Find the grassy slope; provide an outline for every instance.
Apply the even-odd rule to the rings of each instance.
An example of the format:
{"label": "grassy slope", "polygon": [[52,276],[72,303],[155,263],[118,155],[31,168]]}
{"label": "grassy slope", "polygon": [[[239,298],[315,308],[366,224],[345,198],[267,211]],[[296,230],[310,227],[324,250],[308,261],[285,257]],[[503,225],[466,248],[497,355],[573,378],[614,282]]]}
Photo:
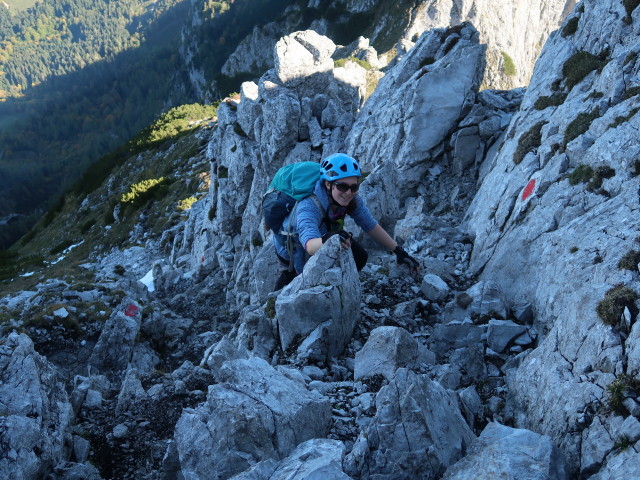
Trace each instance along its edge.
{"label": "grassy slope", "polygon": [[[5,293],[29,289],[46,278],[62,278],[74,284],[92,282],[92,274],[79,266],[89,261],[91,256],[108,251],[115,246],[126,248],[133,245],[130,240],[130,234],[144,209],[147,214],[145,230],[156,238],[186,215],[177,208],[179,201],[192,196],[202,198],[208,189],[209,162],[205,159],[206,127],[201,127],[188,134],[166,142],[158,147],[130,157],[108,177],[100,187],[85,197],[68,194],[60,211],[46,227],[42,220],[34,227],[33,234],[24,237],[0,257],[0,292]],[[164,177],[171,179],[169,185],[141,206],[123,209],[120,222],[113,222],[112,211],[122,195],[133,184],[145,179]],[[65,255],[61,252],[69,245],[78,245]],[[62,257],[61,262],[53,263]]]}

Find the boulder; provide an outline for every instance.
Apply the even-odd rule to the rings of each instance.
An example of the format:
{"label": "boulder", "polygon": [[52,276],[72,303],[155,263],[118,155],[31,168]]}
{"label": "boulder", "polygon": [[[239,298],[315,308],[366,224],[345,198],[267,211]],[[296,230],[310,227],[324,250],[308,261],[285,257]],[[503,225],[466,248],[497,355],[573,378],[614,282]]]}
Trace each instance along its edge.
{"label": "boulder", "polygon": [[115,372],[125,370],[132,359],[136,338],[141,327],[142,311],[141,306],[129,297],[125,297],[120,304],[113,312],[105,324],[89,359],[89,364],[102,371],[109,370]]}
{"label": "boulder", "polygon": [[640,477],[640,456],[637,454],[640,447],[640,442],[636,442],[635,444],[608,457],[606,462],[598,473],[589,477],[590,480],[622,480]]}
{"label": "boulder", "polygon": [[452,322],[448,324],[436,324],[432,333],[427,342],[429,349],[435,353],[438,360],[444,358],[450,351],[461,348],[474,346],[482,343],[482,338],[486,331],[486,326],[469,323]]}
{"label": "boulder", "polygon": [[418,352],[418,345],[415,339],[405,329],[391,326],[383,326],[373,330],[363,348],[356,353],[354,372],[355,381],[381,374],[388,380],[392,378],[398,368],[406,367],[410,368],[414,366]]}
{"label": "boulder", "polygon": [[500,287],[495,281],[487,280],[489,281],[480,281],[465,291],[472,299],[468,309],[468,313],[476,315],[480,317],[489,316],[499,319],[506,319],[508,314],[508,308]]}
{"label": "boulder", "polygon": [[74,416],[72,407],[63,384],[59,379],[55,369],[44,357],[35,352],[33,343],[28,336],[11,332],[0,345],[0,422],[0,478],[13,479],[34,479],[46,477],[53,467],[65,461],[69,453],[67,439],[71,441],[70,426]]}
{"label": "boulder", "polygon": [[300,444],[293,452],[278,464],[272,460],[267,460],[258,464],[248,471],[235,476],[230,480],[312,480],[321,478],[325,480],[346,480],[350,478],[342,471],[342,459],[344,455],[345,447],[341,441],[326,439],[313,439]]}
{"label": "boulder", "polygon": [[550,438],[527,430],[516,429],[493,422],[486,427],[478,438],[471,446],[466,456],[447,470],[441,480],[494,480],[500,478],[509,478],[521,480],[566,480],[570,478],[567,472],[564,458],[558,448],[553,445]]}
{"label": "boulder", "polygon": [[297,357],[326,361],[340,354],[352,337],[353,331],[360,314],[361,286],[351,251],[340,247],[339,236],[333,236],[307,263],[302,274],[297,276],[278,296],[275,304],[276,318],[281,346],[285,353],[294,353]]}
{"label": "boulder", "polygon": [[[466,214],[468,230],[475,237],[470,266],[480,279],[495,281],[505,296],[518,303],[529,302],[535,314],[536,326],[542,337],[536,349],[528,355],[508,382],[518,427],[533,429],[549,436],[563,451],[573,475],[578,476],[582,463],[581,433],[591,420],[593,405],[602,400],[608,377],[638,370],[638,354],[627,340],[626,326],[621,333],[602,321],[595,309],[610,289],[619,283],[640,292],[637,273],[618,268],[618,263],[630,250],[638,231],[629,220],[638,216],[637,176],[632,166],[638,158],[640,147],[635,140],[640,123],[636,108],[637,96],[628,81],[636,75],[640,64],[633,46],[640,36],[634,27],[639,11],[627,12],[624,5],[614,0],[604,0],[585,8],[579,5],[557,33],[551,34],[540,56],[518,112],[513,117],[501,148],[487,163],[487,171]],[[570,66],[584,58],[596,59],[608,51],[607,62],[573,78]],[[628,366],[625,345],[631,347]]]}
{"label": "boulder", "polygon": [[400,368],[390,382],[380,390],[376,398],[376,414],[367,428],[360,434],[350,454],[345,457],[345,473],[361,479],[396,480],[421,478],[428,480],[440,478],[446,469],[462,457],[475,438],[473,433],[462,416],[456,401],[441,385],[425,376]]}
{"label": "boulder", "polygon": [[328,38],[320,35],[312,30],[308,30],[293,33],[283,38],[276,43],[275,50],[276,54],[275,61],[275,69],[278,80],[283,83],[301,81],[314,74],[327,72],[333,70],[333,61],[331,57],[336,48],[335,44]]}
{"label": "boulder", "polygon": [[487,344],[489,348],[498,353],[504,352],[512,343],[513,341],[527,332],[527,328],[508,320],[494,320],[489,320],[487,331]]}
{"label": "boulder", "polygon": [[447,297],[450,292],[450,289],[445,281],[435,274],[426,274],[423,278],[421,286],[421,291],[426,299],[433,302],[441,302]]}
{"label": "boulder", "polygon": [[326,436],[331,416],[331,407],[329,401],[316,392],[307,390],[302,383],[290,379],[261,359],[252,357],[225,362],[216,374],[218,383],[209,387],[206,402],[194,409],[185,409],[177,423],[174,434],[174,446],[168,453],[167,464],[178,464],[184,478],[208,478],[213,471],[220,478],[227,478],[244,471],[257,463],[270,458],[279,460],[290,454],[297,445],[307,440]]}

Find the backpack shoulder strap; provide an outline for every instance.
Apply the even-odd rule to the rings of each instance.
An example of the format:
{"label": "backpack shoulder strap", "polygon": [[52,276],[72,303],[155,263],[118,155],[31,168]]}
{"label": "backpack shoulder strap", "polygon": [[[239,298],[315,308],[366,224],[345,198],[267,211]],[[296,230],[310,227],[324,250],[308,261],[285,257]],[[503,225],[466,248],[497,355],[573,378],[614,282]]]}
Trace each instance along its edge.
{"label": "backpack shoulder strap", "polygon": [[329,220],[328,216],[319,199],[316,194],[311,194],[310,196],[313,201],[319,210],[322,218],[320,224],[321,226],[323,222],[329,227]]}

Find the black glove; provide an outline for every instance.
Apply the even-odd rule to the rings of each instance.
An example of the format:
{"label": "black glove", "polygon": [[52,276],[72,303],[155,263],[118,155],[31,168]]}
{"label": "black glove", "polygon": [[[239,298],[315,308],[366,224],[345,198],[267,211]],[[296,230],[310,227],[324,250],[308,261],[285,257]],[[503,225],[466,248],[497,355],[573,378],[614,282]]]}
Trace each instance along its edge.
{"label": "black glove", "polygon": [[403,264],[408,266],[411,272],[415,271],[419,273],[420,271],[420,267],[419,263],[402,248],[398,245],[393,251],[397,258],[397,264]]}
{"label": "black glove", "polygon": [[344,242],[351,239],[352,238],[352,234],[344,230],[337,230],[339,231],[329,232],[321,236],[323,245],[328,239],[334,235],[338,234],[341,238],[341,241]]}

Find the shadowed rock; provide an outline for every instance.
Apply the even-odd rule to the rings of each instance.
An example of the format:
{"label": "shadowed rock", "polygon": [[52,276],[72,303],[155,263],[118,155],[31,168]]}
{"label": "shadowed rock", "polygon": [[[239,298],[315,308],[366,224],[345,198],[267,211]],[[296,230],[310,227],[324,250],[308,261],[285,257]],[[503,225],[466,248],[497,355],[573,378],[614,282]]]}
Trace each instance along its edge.
{"label": "shadowed rock", "polygon": [[475,437],[460,413],[457,403],[441,385],[427,377],[403,368],[399,370],[389,384],[381,389],[376,398],[377,412],[370,425],[358,438],[351,453],[345,459],[345,472],[362,479],[391,480],[414,479],[418,471],[421,479],[438,479],[447,468],[463,456]]}
{"label": "shadowed rock", "polygon": [[69,401],[63,385],[59,380],[54,368],[46,359],[34,351],[34,345],[27,335],[10,333],[0,346],[0,446],[0,479],[34,479],[43,478],[57,464],[64,461],[67,454],[65,441],[73,415],[72,407]]}
{"label": "shadowed rock", "polygon": [[220,383],[210,386],[206,402],[195,409],[185,409],[175,428],[173,453],[169,453],[173,458],[171,463],[178,464],[184,478],[210,478],[225,479],[269,458],[280,459],[285,457],[299,444],[310,439],[326,436],[330,418],[330,405],[328,400],[316,392],[308,391],[304,384],[291,380],[262,360],[255,357],[243,359],[226,362],[217,374]]}
{"label": "shadowed rock", "polygon": [[522,480],[565,480],[569,478],[566,471],[564,458],[559,450],[553,444],[550,438],[527,430],[510,428],[494,422],[489,424],[473,444],[465,457],[447,470],[441,480],[494,480],[500,478],[508,478]]}
{"label": "shadowed rock", "polygon": [[284,352],[293,351],[297,357],[325,361],[340,354],[351,339],[355,325],[360,315],[361,286],[351,251],[341,247],[338,235],[332,237],[306,264],[304,270],[278,297],[275,307],[281,345]]}

